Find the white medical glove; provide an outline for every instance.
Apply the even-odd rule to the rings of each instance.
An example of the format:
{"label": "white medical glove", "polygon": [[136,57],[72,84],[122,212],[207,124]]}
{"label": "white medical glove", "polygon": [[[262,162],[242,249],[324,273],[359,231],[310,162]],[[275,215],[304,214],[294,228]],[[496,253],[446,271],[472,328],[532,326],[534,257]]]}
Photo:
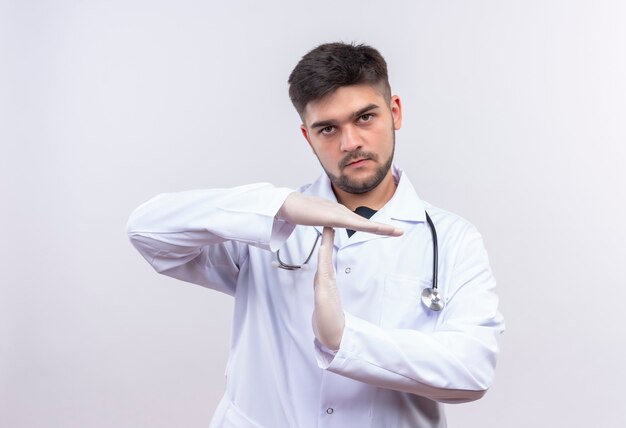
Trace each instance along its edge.
{"label": "white medical glove", "polygon": [[314,308],[312,320],[313,330],[316,337],[323,345],[332,350],[338,350],[340,345],[345,323],[345,318],[340,299],[339,292],[336,285],[335,272],[332,259],[333,253],[334,230],[329,227],[324,227],[318,254],[318,265],[314,280]]}
{"label": "white medical glove", "polygon": [[340,204],[322,198],[301,194],[297,192],[292,192],[286,199],[276,216],[277,218],[297,225],[320,226],[343,228],[383,235],[395,236],[399,236],[403,233],[402,229],[386,224],[374,222],[364,218]]}

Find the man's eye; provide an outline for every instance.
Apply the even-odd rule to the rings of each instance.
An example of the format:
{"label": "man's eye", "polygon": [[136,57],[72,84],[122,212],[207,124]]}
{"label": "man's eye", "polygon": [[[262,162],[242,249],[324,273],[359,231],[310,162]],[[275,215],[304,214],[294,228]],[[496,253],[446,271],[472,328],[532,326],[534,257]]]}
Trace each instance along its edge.
{"label": "man's eye", "polygon": [[328,126],[320,129],[320,133],[324,135],[328,135],[332,133],[334,130],[334,126]]}
{"label": "man's eye", "polygon": [[374,116],[375,115],[371,113],[367,113],[361,116],[360,117],[360,121],[363,122],[367,122],[371,120]]}

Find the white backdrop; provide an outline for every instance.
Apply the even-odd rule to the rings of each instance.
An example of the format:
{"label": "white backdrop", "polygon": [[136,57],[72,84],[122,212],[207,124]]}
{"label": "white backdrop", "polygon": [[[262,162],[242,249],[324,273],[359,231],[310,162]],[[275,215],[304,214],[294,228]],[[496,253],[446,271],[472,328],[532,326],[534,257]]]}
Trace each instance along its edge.
{"label": "white backdrop", "polygon": [[301,55],[319,43],[338,40],[366,42],[378,48],[388,60],[393,91],[402,97],[405,127],[397,134],[397,162],[409,173],[422,198],[472,220],[483,233],[498,282],[501,307],[507,322],[496,381],[490,392],[479,402],[447,407],[450,427],[626,427],[622,386],[626,381],[625,276],[626,7],[623,1],[314,1],[32,1],[0,1],[0,172],[2,243],[0,247],[0,428],[64,427],[206,427],[223,389],[232,302],[218,293],[157,275],[129,245],[124,227],[131,210],[155,193],[265,181],[293,187],[314,180],[320,168],[299,133],[299,121],[287,98],[287,76]]}

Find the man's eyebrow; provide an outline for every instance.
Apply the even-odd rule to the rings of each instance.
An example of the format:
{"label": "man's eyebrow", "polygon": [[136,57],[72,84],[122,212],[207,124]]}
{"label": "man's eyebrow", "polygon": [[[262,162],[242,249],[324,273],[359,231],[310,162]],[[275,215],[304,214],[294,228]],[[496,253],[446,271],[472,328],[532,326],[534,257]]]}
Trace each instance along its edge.
{"label": "man's eyebrow", "polygon": [[379,106],[375,104],[372,103],[357,111],[353,113],[352,117],[355,118],[356,118],[364,114],[369,111],[374,109],[379,108]]}
{"label": "man's eyebrow", "polygon": [[[364,114],[369,111],[380,107],[377,105],[372,103],[352,113],[351,118],[356,118]],[[337,125],[338,122],[335,120],[324,120],[322,121],[314,122],[311,126],[312,129],[319,128],[325,128],[325,127]]]}
{"label": "man's eyebrow", "polygon": [[316,128],[324,128],[330,126],[336,125],[337,123],[337,121],[333,120],[326,120],[322,121],[314,122],[311,126],[311,128],[315,129]]}

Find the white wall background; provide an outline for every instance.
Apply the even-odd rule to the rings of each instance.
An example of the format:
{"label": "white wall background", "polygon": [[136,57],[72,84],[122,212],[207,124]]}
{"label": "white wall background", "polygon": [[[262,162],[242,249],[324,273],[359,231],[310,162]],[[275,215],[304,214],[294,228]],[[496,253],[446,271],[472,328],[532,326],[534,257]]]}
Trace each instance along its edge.
{"label": "white wall background", "polygon": [[625,166],[626,155],[626,3],[621,1],[310,1],[34,1],[2,0],[0,7],[0,264],[0,427],[206,427],[223,389],[232,304],[229,297],[157,275],[130,246],[125,235],[126,218],[135,206],[159,192],[267,181],[293,187],[315,179],[320,169],[298,132],[299,121],[288,100],[286,78],[301,55],[319,43],[338,40],[367,42],[381,50],[388,60],[393,90],[404,100],[404,128],[399,132],[397,162],[407,170],[424,199],[469,218],[483,232],[499,284],[501,307],[507,321],[496,382],[487,396],[478,402],[448,407],[450,427],[626,427],[623,399],[626,353],[626,250]]}

